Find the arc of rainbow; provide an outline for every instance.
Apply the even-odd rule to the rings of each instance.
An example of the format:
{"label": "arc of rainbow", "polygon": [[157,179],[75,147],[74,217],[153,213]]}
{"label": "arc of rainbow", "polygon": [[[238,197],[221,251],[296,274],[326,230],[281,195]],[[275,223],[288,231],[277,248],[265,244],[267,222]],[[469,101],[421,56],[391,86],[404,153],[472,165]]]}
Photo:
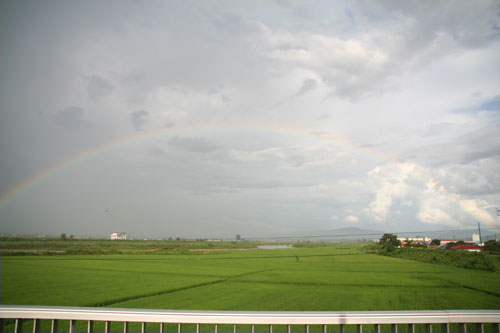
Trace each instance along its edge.
{"label": "arc of rainbow", "polygon": [[[395,160],[370,149],[356,145],[344,139],[335,136],[329,133],[315,132],[309,132],[299,129],[280,126],[271,126],[267,124],[250,124],[226,123],[226,124],[180,127],[154,130],[116,139],[94,147],[74,155],[51,166],[38,172],[32,176],[10,188],[0,196],[0,207],[34,186],[58,174],[57,173],[75,166],[88,160],[108,152],[122,148],[131,144],[162,136],[169,136],[181,133],[206,131],[225,130],[240,130],[261,131],[310,138],[326,142],[355,153],[370,157],[406,174],[418,180],[423,183],[428,187],[442,194],[450,200],[455,203],[465,212],[477,220],[483,220],[472,213],[458,200],[435,181],[427,176],[403,170],[402,163]],[[487,228],[488,226],[487,221],[482,221]],[[493,232],[498,233],[498,231],[489,230]]]}

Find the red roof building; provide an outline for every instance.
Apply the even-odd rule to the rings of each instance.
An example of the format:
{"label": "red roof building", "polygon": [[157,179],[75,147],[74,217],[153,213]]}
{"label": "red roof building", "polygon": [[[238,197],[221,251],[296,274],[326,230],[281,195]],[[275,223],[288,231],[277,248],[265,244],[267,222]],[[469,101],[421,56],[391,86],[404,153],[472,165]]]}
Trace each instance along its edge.
{"label": "red roof building", "polygon": [[451,248],[454,249],[467,250],[469,251],[478,252],[482,250],[482,247],[477,245],[471,244],[462,244],[460,245],[456,245]]}

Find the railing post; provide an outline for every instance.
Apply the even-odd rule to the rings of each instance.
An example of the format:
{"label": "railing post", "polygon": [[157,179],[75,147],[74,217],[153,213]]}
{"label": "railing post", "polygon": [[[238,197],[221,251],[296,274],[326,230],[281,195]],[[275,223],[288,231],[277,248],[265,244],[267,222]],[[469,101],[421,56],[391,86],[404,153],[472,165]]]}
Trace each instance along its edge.
{"label": "railing post", "polygon": [[52,319],[51,322],[51,328],[50,332],[53,333],[57,333],[58,331],[58,329],[59,323],[57,319]]}
{"label": "railing post", "polygon": [[23,320],[21,319],[16,319],[15,324],[15,328],[14,332],[17,333],[22,333]]}
{"label": "railing post", "polygon": [[398,333],[398,328],[397,324],[392,324],[391,327],[391,333]]}
{"label": "railing post", "polygon": [[415,333],[415,324],[411,323],[413,324],[408,324],[408,332],[411,333]]}
{"label": "railing post", "polygon": [[146,333],[146,322],[142,322],[141,327],[141,333]]}
{"label": "railing post", "polygon": [[450,332],[449,327],[450,329],[449,324],[450,323],[444,323],[442,324],[441,325],[441,333],[448,333]]}
{"label": "railing post", "polygon": [[[357,326],[357,333],[363,333],[363,325],[359,324]],[[326,331],[324,332],[326,333]]]}
{"label": "railing post", "polygon": [[123,333],[128,333],[129,329],[129,322],[124,322],[123,329]]}
{"label": "railing post", "polygon": [[344,333],[344,324],[340,324],[340,333]]}
{"label": "railing post", "polygon": [[105,323],[105,333],[110,333],[110,323],[111,322],[107,321]]}
{"label": "railing post", "polygon": [[432,325],[430,324],[425,324],[425,333],[432,333]]}
{"label": "railing post", "polygon": [[75,332],[76,330],[76,320],[70,320],[69,323],[69,333],[77,333]]}
{"label": "railing post", "polygon": [[40,324],[42,322],[38,319],[33,319],[33,328],[32,332],[35,333],[39,333],[40,331]]}
{"label": "railing post", "polygon": [[181,333],[181,325],[182,327],[181,323],[178,323],[178,333]]}
{"label": "railing post", "polygon": [[236,333],[237,333],[237,325],[235,324],[233,324],[233,332]]}
{"label": "railing post", "polygon": [[306,324],[305,329],[306,329],[306,333],[309,333],[309,326],[310,325]]}
{"label": "railing post", "polygon": [[164,323],[160,323],[160,333],[165,333],[164,327]]}
{"label": "railing post", "polygon": [[459,324],[458,328],[458,332],[461,333],[466,333],[467,331],[466,324],[462,323],[460,324]]}
{"label": "railing post", "polygon": [[323,333],[327,333],[327,326],[325,323],[323,326]]}
{"label": "railing post", "polygon": [[381,333],[381,329],[380,324],[375,324],[375,333]]}
{"label": "railing post", "polygon": [[87,333],[94,333],[94,321],[90,320],[88,320],[87,325]]}
{"label": "railing post", "polygon": [[215,324],[215,326],[214,333],[218,333],[218,324]]}

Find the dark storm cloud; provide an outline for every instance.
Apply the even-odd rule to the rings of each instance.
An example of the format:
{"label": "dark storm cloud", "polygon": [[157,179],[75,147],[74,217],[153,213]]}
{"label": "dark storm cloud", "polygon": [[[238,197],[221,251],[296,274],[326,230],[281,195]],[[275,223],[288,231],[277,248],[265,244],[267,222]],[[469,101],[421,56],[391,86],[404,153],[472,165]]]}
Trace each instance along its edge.
{"label": "dark storm cloud", "polygon": [[88,127],[91,124],[84,118],[85,112],[81,107],[70,106],[72,107],[67,107],[57,112],[53,117],[55,123],[62,127],[69,129],[80,129]]}
{"label": "dark storm cloud", "polygon": [[130,113],[130,119],[133,126],[136,131],[142,131],[145,125],[147,124],[148,120],[149,113],[146,111],[142,110],[138,110]]}
{"label": "dark storm cloud", "polygon": [[98,100],[110,94],[115,87],[107,80],[103,78],[98,76],[93,75],[88,77],[85,76],[84,79],[86,84],[86,88],[88,95],[91,100]]}

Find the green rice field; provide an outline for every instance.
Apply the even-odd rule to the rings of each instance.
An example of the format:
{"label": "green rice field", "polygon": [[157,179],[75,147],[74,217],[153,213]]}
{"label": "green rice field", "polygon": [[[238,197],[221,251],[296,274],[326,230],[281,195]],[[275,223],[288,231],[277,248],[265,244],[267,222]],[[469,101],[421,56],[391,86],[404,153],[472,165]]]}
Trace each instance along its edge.
{"label": "green rice field", "polygon": [[104,306],[122,308],[282,311],[353,311],[378,310],[499,309],[499,272],[471,270],[364,253],[359,246],[340,244],[319,247],[264,250],[232,250],[190,254],[150,255],[116,255],[6,256],[1,258],[1,304],[15,305]]}

